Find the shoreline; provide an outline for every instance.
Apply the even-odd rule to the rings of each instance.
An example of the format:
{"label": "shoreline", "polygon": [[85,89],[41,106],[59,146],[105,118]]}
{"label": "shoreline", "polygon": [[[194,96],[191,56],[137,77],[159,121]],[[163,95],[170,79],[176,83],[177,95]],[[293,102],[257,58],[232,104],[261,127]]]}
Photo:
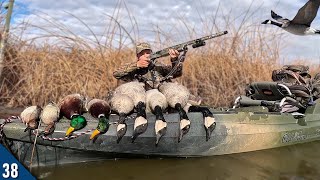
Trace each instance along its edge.
{"label": "shoreline", "polygon": [[7,107],[3,105],[0,105],[0,119],[4,119],[9,117],[12,116],[16,116],[20,115],[20,114],[23,110],[25,108],[17,107],[18,108],[11,107]]}

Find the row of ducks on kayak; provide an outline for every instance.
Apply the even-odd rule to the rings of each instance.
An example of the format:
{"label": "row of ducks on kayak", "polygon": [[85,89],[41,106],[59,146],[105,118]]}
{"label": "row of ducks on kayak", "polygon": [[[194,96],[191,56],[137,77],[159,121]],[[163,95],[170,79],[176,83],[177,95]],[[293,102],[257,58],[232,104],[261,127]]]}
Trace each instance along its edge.
{"label": "row of ducks on kayak", "polygon": [[40,133],[46,136],[51,134],[54,132],[56,123],[63,117],[64,117],[70,120],[70,126],[66,132],[66,136],[70,135],[75,131],[84,128],[87,124],[86,118],[83,115],[83,113],[88,112],[90,113],[92,117],[96,118],[99,120],[97,128],[93,132],[90,138],[91,139],[95,138],[95,136],[101,133],[105,133],[109,127],[109,116],[111,110],[109,104],[105,100],[99,99],[92,99],[88,101],[85,97],[79,94],[71,94],[64,97],[58,104],[51,102],[42,108],[39,106],[32,106],[28,107],[21,112],[20,117],[23,123],[25,123],[27,127],[25,131],[29,130],[33,130],[38,128],[40,122],[46,126],[44,131]]}
{"label": "row of ducks on kayak", "polygon": [[[131,138],[133,142],[141,134],[145,132],[147,128],[146,111],[151,112],[156,115],[155,129],[156,137],[156,146],[161,138],[166,132],[167,124],[163,115],[164,110],[169,106],[177,110],[180,116],[180,121],[179,142],[186,133],[188,133],[190,126],[190,121],[187,115],[186,111],[193,111],[202,112],[204,116],[204,125],[206,132],[206,141],[210,138],[212,132],[216,125],[215,120],[212,114],[207,108],[192,106],[185,110],[184,109],[187,105],[187,90],[184,95],[182,87],[176,88],[171,87],[169,83],[162,87],[162,93],[157,89],[150,90],[145,92],[141,83],[128,83],[118,87],[114,92],[109,102],[101,99],[94,99],[87,101],[85,97],[78,94],[72,94],[65,97],[56,104],[52,102],[42,108],[38,106],[32,106],[25,109],[20,116],[22,120],[27,126],[26,130],[37,128],[41,118],[41,122],[47,126],[42,134],[48,135],[53,133],[56,124],[60,118],[64,117],[71,120],[69,129],[67,130],[66,135],[67,136],[71,135],[73,131],[79,130],[85,127],[87,123],[86,119],[81,115],[85,112],[88,112],[95,118],[99,119],[98,125],[89,139],[94,139],[99,134],[107,132],[109,127],[109,116],[111,112],[111,109],[119,115],[119,118],[117,128],[117,142],[119,143],[122,138],[125,134],[127,130],[127,126],[125,122],[127,116],[131,114],[135,110],[137,114],[134,125],[134,131]],[[163,89],[170,89],[170,91],[166,91]],[[179,91],[175,91],[174,89],[179,89]],[[127,91],[129,88],[132,92]]]}

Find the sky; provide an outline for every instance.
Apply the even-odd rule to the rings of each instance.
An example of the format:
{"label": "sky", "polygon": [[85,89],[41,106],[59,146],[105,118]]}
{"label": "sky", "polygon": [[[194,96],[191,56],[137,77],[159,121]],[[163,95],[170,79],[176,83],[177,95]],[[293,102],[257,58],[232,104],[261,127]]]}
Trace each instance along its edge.
{"label": "sky", "polygon": [[[274,26],[268,25],[262,25],[261,22],[270,18],[270,9],[287,18],[292,19],[300,8],[308,1],[304,0],[196,0],[148,0],[65,0],[61,1],[55,0],[15,0],[14,12],[12,20],[12,27],[18,27],[23,23],[32,24],[33,27],[45,27],[50,29],[52,25],[52,32],[61,33],[61,28],[68,28],[74,34],[81,37],[96,39],[101,42],[111,36],[106,33],[108,29],[106,26],[110,20],[110,16],[117,17],[117,22],[135,39],[153,41],[160,39],[164,43],[167,34],[174,35],[173,41],[179,41],[186,40],[185,35],[190,35],[190,31],[197,36],[205,36],[209,32],[213,33],[217,29],[222,31],[227,30],[226,19],[233,23],[235,29],[240,28],[243,18],[248,23],[257,28],[263,27],[272,33],[283,34],[283,48],[280,54],[280,58],[287,60],[306,59],[315,63],[320,63],[320,35],[308,36],[298,36],[290,34],[283,30]],[[30,28],[24,33],[24,38],[35,37],[45,33],[38,28]],[[320,13],[310,26],[320,30]],[[19,33],[19,28],[15,28],[11,33]],[[209,27],[213,27],[213,22],[215,22],[214,31]],[[118,33],[127,33],[117,29]],[[119,41],[119,37],[112,37]],[[130,37],[125,41],[130,42]],[[115,12],[116,8],[119,12]],[[91,28],[89,30],[86,25]],[[62,35],[66,35],[65,31]]]}

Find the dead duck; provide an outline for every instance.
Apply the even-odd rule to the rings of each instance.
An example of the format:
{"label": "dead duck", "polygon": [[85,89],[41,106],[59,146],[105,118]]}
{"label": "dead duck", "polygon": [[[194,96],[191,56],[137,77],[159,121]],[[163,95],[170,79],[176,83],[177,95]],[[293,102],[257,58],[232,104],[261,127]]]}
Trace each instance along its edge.
{"label": "dead duck", "polygon": [[39,106],[29,106],[21,112],[20,117],[23,123],[25,123],[27,127],[24,131],[25,133],[28,130],[33,130],[38,128],[39,122],[39,117],[42,110],[43,109]]}
{"label": "dead duck", "polygon": [[168,104],[165,96],[157,89],[151,89],[146,92],[147,108],[146,112],[152,112],[156,117],[155,125],[156,141],[155,145],[157,146],[162,136],[165,135],[167,128],[167,123],[163,115],[164,110],[168,107]]}
{"label": "dead duck", "polygon": [[60,109],[57,104],[53,103],[55,102],[50,102],[49,104],[44,107],[40,115],[40,118],[42,122],[46,125],[46,127],[43,133],[44,135],[48,135],[53,133],[55,128],[55,124],[58,122],[60,113]]}
{"label": "dead duck", "polygon": [[133,135],[131,137],[132,144],[138,136],[146,131],[148,123],[146,117],[146,92],[144,87],[145,85],[146,84],[142,83],[136,81],[132,81],[134,82],[129,82],[121,85],[115,89],[114,94],[122,94],[127,96],[131,99],[133,103],[137,113],[137,117],[135,118]]}
{"label": "dead duck", "polygon": [[261,24],[270,24],[275,25],[293,34],[298,35],[307,35],[320,34],[320,31],[310,27],[310,26],[312,22],[316,16],[319,8],[320,2],[319,0],[309,0],[302,8],[301,7],[295,17],[291,20],[284,18],[273,11],[271,11],[271,14],[272,18],[279,22],[277,22],[270,20],[266,20]]}
{"label": "dead duck", "polygon": [[66,136],[68,136],[73,132],[77,130],[84,128],[87,124],[86,118],[81,115],[86,111],[85,108],[86,98],[83,96],[79,94],[70,94],[61,99],[58,105],[60,109],[60,117],[64,116],[65,117],[70,120],[71,120],[70,125],[66,133]]}
{"label": "dead duck", "polygon": [[93,99],[89,101],[87,107],[88,111],[91,115],[92,117],[100,119],[99,120],[98,125],[96,129],[93,132],[90,137],[90,140],[94,139],[97,135],[102,134],[107,132],[109,128],[109,117],[111,109],[107,101],[100,99]]}
{"label": "dead duck", "polygon": [[191,124],[186,112],[186,111],[182,108],[186,106],[189,99],[190,93],[188,89],[184,86],[181,85],[177,83],[167,82],[163,82],[159,87],[159,91],[164,94],[169,105],[171,107],[177,110],[179,114],[180,118],[180,126],[178,142],[180,142],[181,141],[183,136],[188,133],[190,128],[190,124]]}

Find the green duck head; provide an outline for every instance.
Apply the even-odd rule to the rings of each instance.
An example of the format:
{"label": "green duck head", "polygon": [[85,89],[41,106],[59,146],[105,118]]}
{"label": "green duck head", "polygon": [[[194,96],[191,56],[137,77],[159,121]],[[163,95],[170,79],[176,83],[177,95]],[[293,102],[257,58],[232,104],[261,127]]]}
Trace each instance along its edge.
{"label": "green duck head", "polygon": [[102,134],[107,132],[109,128],[109,119],[103,114],[101,114],[98,116],[99,120],[98,125],[96,129],[94,130],[90,137],[90,140],[94,139],[98,134]]}
{"label": "green duck head", "polygon": [[71,118],[72,118],[70,123],[70,127],[68,129],[66,133],[66,136],[68,136],[74,131],[79,130],[83,128],[87,125],[87,121],[86,121],[85,117],[84,117],[80,115],[76,114],[77,115],[72,115]]}

